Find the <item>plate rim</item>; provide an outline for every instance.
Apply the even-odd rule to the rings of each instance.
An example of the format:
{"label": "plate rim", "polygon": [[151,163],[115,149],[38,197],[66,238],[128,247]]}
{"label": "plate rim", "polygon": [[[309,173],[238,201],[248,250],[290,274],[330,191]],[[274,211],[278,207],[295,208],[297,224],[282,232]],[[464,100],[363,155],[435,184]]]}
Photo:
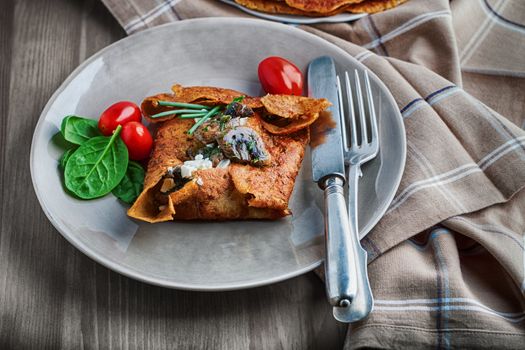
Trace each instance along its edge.
{"label": "plate rim", "polygon": [[[329,45],[353,62],[363,70],[367,68],[372,79],[386,92],[386,96],[395,107],[397,104],[390,91],[380,79],[370,70],[346,51],[322,38],[306,31],[285,24],[259,19],[232,17],[209,17],[207,18],[196,18],[167,23],[144,30],[125,37],[101,49],[79,64],[66,78],[49,98],[42,111],[34,128],[31,144],[29,162],[32,185],[41,208],[48,219],[57,231],[73,246],[91,259],[109,269],[130,278],[146,283],[158,286],[175,289],[197,291],[226,291],[244,289],[268,285],[296,277],[313,270],[322,264],[323,258],[303,268],[281,275],[250,282],[232,283],[225,285],[202,285],[182,283],[145,275],[126,265],[116,263],[103,256],[97,254],[81,241],[65,231],[44,204],[43,195],[37,186],[33,166],[35,159],[35,148],[36,140],[46,115],[57,98],[69,84],[83,69],[105,53],[124,41],[133,40],[137,37],[168,27],[189,26],[197,22],[219,22],[231,24],[235,22],[252,22],[252,24],[270,27],[277,27],[281,30],[287,30],[319,42],[325,45]],[[395,113],[400,125],[402,135],[401,164],[400,170],[395,179],[395,184],[384,206],[377,211],[378,215],[364,228],[360,238],[362,239],[377,223],[384,215],[395,195],[400,184],[401,178],[404,172],[406,160],[406,132],[400,111],[396,108]]]}

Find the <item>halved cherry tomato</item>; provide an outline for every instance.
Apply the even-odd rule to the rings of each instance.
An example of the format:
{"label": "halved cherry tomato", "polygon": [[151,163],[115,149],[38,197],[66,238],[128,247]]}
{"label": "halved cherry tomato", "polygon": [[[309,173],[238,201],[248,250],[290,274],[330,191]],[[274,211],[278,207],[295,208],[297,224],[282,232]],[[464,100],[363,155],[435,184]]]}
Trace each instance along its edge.
{"label": "halved cherry tomato", "polygon": [[105,110],[102,114],[100,118],[98,123],[98,127],[102,134],[107,136],[111,135],[118,125],[123,125],[129,122],[133,121],[140,122],[142,118],[141,112],[139,107],[135,103],[127,101],[121,101],[112,105]]}
{"label": "halved cherry tomato", "polygon": [[298,67],[291,62],[283,58],[275,56],[271,56],[260,62],[258,68],[258,77],[265,92],[273,94],[302,95],[303,85],[303,77],[301,72]]}
{"label": "halved cherry tomato", "polygon": [[143,160],[149,156],[152,148],[153,142],[152,136],[148,130],[144,125],[136,121],[132,121],[127,123],[122,126],[122,130],[120,135],[125,144],[128,148],[129,158],[133,160]]}

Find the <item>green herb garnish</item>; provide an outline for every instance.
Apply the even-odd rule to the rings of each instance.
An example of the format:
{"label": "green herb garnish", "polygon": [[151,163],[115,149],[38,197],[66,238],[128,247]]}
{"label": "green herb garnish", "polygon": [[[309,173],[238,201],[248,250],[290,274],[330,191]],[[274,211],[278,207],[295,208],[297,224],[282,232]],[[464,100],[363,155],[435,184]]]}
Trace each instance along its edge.
{"label": "green herb garnish", "polygon": [[149,117],[153,119],[171,115],[181,114],[188,113],[192,113],[190,114],[201,112],[203,113],[198,113],[204,115],[209,111],[206,109],[180,109],[176,110],[171,110],[158,113],[151,116]]}
{"label": "green herb garnish", "polygon": [[210,158],[213,156],[221,154],[222,151],[221,150],[217,144],[212,144],[214,145],[207,145],[197,151],[197,154],[201,154],[203,157],[204,158]]}
{"label": "green herb garnish", "polygon": [[253,153],[256,149],[256,141],[252,139],[246,142],[247,148],[250,153]]}
{"label": "green herb garnish", "polygon": [[179,118],[182,119],[202,118],[203,117],[207,114],[205,113],[195,113],[191,114],[188,114],[180,115]]}
{"label": "green herb garnish", "polygon": [[222,115],[219,119],[219,128],[221,132],[224,131],[225,127],[229,121],[230,121],[232,117],[229,115]]}
{"label": "green herb garnish", "polygon": [[206,115],[199,119],[199,121],[195,123],[192,127],[188,132],[189,135],[192,135],[198,127],[199,127],[207,120],[218,113],[220,106],[216,106],[207,113]]}
{"label": "green herb garnish", "polygon": [[68,159],[65,168],[64,177],[66,187],[77,196],[83,199],[89,199],[101,197],[112,191],[122,180],[126,172],[129,160],[127,147],[119,136],[122,127],[120,124],[115,130],[111,137],[98,136],[90,139],[81,145]]}

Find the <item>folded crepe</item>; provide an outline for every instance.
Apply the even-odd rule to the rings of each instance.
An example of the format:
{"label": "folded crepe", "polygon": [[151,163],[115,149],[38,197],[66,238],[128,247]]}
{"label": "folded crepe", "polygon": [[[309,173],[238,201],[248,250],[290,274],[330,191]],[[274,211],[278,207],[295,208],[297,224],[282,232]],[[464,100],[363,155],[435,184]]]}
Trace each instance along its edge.
{"label": "folded crepe", "polygon": [[235,0],[235,2],[247,8],[262,12],[280,14],[314,17],[322,17],[333,16],[344,12],[357,13],[367,13],[371,14],[380,12],[398,6],[408,0],[285,0]]}
{"label": "folded crepe", "polygon": [[[144,117],[154,123],[160,123],[155,139],[154,149],[148,165],[142,192],[127,213],[131,217],[152,223],[174,220],[276,219],[290,214],[288,204],[309,138],[308,126],[319,117],[319,113],[330,105],[327,100],[295,96],[268,95],[262,98],[245,96],[240,103],[233,101],[245,95],[238,91],[211,87],[185,87],[174,85],[172,94],[161,94],[146,98],[141,105]],[[177,108],[160,105],[158,101],[200,104],[207,106],[221,106],[223,113],[202,125],[190,136],[187,131],[196,123],[193,119],[180,119],[173,115],[156,118],[156,114]],[[186,164],[208,164],[204,167],[195,167],[189,177]],[[225,117],[228,122],[222,123]]]}

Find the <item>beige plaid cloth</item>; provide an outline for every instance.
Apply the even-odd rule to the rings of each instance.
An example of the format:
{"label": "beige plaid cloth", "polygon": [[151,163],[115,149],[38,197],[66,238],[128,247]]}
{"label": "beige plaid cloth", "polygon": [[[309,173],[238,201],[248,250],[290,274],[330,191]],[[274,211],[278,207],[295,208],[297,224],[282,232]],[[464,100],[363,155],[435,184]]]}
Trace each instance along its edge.
{"label": "beige plaid cloth", "polygon": [[[304,30],[314,33],[339,46],[367,66],[384,81],[394,96],[406,124],[408,153],[406,167],[400,187],[386,215],[362,242],[369,254],[369,270],[376,307],[367,319],[350,327],[345,347],[352,348],[525,348],[525,189],[525,133],[522,129],[525,119],[525,1],[487,0],[410,0],[395,9],[365,17],[353,23],[301,26]],[[249,16],[218,1],[206,0],[163,1],[159,0],[103,0],[129,34],[166,22],[195,17],[226,16]]]}

